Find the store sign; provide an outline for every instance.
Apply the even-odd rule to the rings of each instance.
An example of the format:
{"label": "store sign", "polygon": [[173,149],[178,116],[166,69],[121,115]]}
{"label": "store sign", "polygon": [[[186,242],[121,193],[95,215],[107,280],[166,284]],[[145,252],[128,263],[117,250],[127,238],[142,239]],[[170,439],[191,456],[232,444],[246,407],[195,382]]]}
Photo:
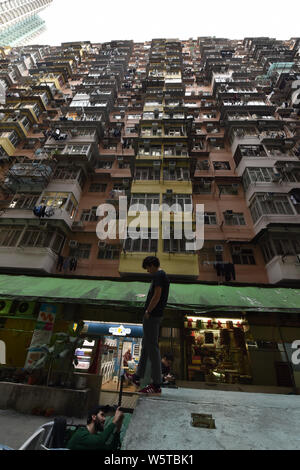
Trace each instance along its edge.
{"label": "store sign", "polygon": [[115,336],[125,336],[130,334],[131,333],[131,329],[130,328],[126,328],[122,325],[118,326],[120,327],[113,327],[109,328],[109,333],[110,333]]}
{"label": "store sign", "polygon": [[[30,347],[38,346],[49,343],[51,338],[58,306],[50,304],[42,304],[40,310],[39,314],[31,342]],[[25,368],[30,366],[41,357],[41,353],[32,351],[28,353],[25,364]]]}

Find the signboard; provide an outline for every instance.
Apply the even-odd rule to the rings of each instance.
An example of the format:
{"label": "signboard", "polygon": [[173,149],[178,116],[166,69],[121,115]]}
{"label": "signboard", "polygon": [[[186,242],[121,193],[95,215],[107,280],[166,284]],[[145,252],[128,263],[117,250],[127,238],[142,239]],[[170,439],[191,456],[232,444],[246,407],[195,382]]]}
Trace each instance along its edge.
{"label": "signboard", "polygon": [[[57,310],[57,306],[49,304],[42,304],[40,310],[35,329],[32,338],[31,342],[30,347],[38,346],[44,344],[48,344],[51,338],[56,316]],[[41,357],[41,352],[28,352],[25,364],[25,369],[31,365]]]}
{"label": "signboard", "polygon": [[131,329],[130,328],[126,328],[122,325],[118,326],[120,327],[113,327],[109,328],[109,333],[110,333],[115,336],[123,336],[130,335],[131,331]]}

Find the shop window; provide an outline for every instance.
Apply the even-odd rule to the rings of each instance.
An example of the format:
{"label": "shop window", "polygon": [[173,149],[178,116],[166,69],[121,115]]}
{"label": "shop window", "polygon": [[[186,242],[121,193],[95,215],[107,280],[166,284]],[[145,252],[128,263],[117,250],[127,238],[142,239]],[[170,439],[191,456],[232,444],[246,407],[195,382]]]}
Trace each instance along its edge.
{"label": "shop window", "polygon": [[217,318],[186,317],[184,324],[187,363],[186,369],[188,380],[227,383],[251,383],[250,363],[247,353],[243,321],[241,319]]}

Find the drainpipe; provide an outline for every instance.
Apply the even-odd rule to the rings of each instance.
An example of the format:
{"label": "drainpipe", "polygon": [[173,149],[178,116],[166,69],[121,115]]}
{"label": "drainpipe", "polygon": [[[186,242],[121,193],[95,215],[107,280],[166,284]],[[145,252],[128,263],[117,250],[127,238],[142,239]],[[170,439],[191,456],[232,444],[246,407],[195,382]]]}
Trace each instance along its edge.
{"label": "drainpipe", "polygon": [[294,376],[293,370],[286,348],[280,325],[280,321],[279,316],[281,314],[278,314],[278,328],[281,341],[283,345],[284,351],[289,369],[290,375],[292,382],[293,393],[297,395],[298,394]]}

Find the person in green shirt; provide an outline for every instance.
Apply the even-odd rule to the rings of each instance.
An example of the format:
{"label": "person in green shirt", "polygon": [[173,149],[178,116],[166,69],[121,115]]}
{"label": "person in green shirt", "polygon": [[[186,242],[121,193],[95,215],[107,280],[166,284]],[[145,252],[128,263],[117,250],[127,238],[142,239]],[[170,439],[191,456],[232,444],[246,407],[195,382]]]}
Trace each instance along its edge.
{"label": "person in green shirt", "polygon": [[122,425],[124,415],[119,408],[116,411],[112,422],[104,428],[107,412],[109,411],[109,407],[105,406],[97,406],[91,410],[88,416],[86,426],[78,428],[68,442],[66,447],[71,450],[118,450],[120,447],[120,432]]}

